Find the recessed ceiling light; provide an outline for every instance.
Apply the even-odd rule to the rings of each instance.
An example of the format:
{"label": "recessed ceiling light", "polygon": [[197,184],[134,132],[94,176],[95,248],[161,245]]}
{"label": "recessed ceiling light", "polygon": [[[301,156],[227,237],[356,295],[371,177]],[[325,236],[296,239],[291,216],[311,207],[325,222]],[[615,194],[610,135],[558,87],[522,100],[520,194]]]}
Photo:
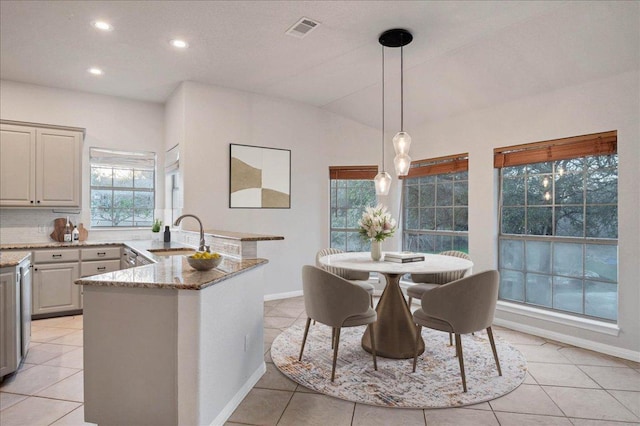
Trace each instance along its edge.
{"label": "recessed ceiling light", "polygon": [[96,67],[92,67],[87,70],[89,73],[98,76],[103,75],[104,73],[102,69]]}
{"label": "recessed ceiling light", "polygon": [[94,21],[91,23],[94,28],[104,31],[111,31],[113,30],[113,26],[107,22],[103,21]]}
{"label": "recessed ceiling light", "polygon": [[170,41],[170,44],[174,47],[182,49],[188,48],[189,46],[189,45],[186,41],[178,39],[174,39]]}

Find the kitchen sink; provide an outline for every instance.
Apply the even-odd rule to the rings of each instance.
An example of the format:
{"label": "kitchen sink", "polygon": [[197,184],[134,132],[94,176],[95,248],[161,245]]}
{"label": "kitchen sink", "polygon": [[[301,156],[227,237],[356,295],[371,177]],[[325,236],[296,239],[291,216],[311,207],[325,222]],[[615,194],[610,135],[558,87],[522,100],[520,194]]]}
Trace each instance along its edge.
{"label": "kitchen sink", "polygon": [[148,249],[149,252],[157,256],[166,256],[187,255],[192,255],[196,253],[196,250],[189,248],[171,248],[167,249],[163,248],[164,249]]}

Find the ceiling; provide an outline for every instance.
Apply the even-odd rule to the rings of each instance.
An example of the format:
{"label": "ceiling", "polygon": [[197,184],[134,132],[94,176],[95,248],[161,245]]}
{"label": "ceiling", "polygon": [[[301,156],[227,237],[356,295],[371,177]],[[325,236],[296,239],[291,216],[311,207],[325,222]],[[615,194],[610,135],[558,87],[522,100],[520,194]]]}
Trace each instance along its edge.
{"label": "ceiling", "polygon": [[[255,92],[316,106],[376,128],[381,125],[381,47],[377,40],[380,33],[391,28],[407,28],[414,36],[414,41],[404,48],[405,80],[405,129],[433,120],[633,70],[640,69],[640,1],[613,2],[541,1],[55,1],[37,2],[1,0],[0,5],[0,75],[1,79],[163,103],[182,81],[186,80]],[[386,48],[386,127],[400,127],[400,49]],[[303,39],[286,36],[285,31],[304,16],[321,23]],[[96,19],[108,20],[115,28],[110,32],[99,32],[89,24]],[[167,43],[171,38],[185,38],[191,47],[180,52]],[[103,67],[105,74],[97,77],[86,72],[90,66]]]}

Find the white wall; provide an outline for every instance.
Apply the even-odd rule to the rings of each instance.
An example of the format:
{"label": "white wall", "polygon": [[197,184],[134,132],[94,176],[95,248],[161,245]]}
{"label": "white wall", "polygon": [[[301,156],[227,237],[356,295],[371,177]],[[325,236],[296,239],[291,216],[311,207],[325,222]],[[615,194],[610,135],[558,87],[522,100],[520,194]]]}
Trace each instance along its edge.
{"label": "white wall", "polygon": [[[180,104],[184,104],[184,134],[181,149],[181,172],[184,178],[184,212],[200,216],[205,228],[285,236],[284,241],[258,242],[258,256],[270,259],[265,271],[264,295],[301,291],[300,275],[302,264],[313,264],[317,249],[328,246],[328,165],[333,164],[376,164],[379,151],[365,150],[377,132],[371,129],[313,107],[287,101],[229,89],[185,82],[172,96],[168,103],[173,107],[166,109],[180,115]],[[229,143],[287,149],[291,150],[291,209],[229,209]],[[195,222],[187,218],[183,223],[184,229],[197,230]],[[180,117],[167,117],[173,128],[180,128]],[[335,156],[336,150],[345,148],[344,156]]]}
{"label": "white wall", "polygon": [[[158,153],[158,162],[162,165],[164,149],[164,108],[162,104],[135,101],[120,98],[20,83],[4,80],[0,82],[0,118],[10,120],[86,128],[82,159],[83,164],[82,209],[81,214],[71,214],[72,223],[83,223],[90,231],[89,240],[120,240],[146,236],[147,232],[142,231],[99,231],[90,229],[89,202],[89,147],[98,147],[118,149],[128,151],[152,151]],[[52,230],[53,218],[64,217],[66,213],[54,213],[51,209],[37,210],[22,210],[2,209],[0,243],[27,242],[43,242],[50,241],[49,235]],[[157,179],[158,189],[155,206],[163,206],[163,179]],[[45,232],[38,232],[38,225],[45,226]]]}
{"label": "white wall", "polygon": [[493,148],[498,147],[613,130],[618,130],[619,176],[619,336],[606,335],[498,311],[497,317],[532,327],[545,328],[549,336],[559,338],[561,334],[575,339],[570,342],[580,345],[582,340],[592,347],[607,350],[594,343],[609,345],[620,356],[633,356],[640,359],[640,287],[637,280],[640,275],[640,206],[638,184],[640,180],[640,96],[640,78],[638,72],[630,72],[609,78],[540,95],[481,110],[409,130],[413,138],[411,155],[415,160],[465,152],[469,152],[469,244],[475,272],[497,267],[497,173],[493,168]]}

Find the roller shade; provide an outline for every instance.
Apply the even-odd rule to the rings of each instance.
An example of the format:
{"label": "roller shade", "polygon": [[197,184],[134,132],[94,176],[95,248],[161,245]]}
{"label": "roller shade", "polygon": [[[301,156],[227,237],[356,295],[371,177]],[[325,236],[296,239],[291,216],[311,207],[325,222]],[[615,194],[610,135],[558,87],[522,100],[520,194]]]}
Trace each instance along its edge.
{"label": "roller shade", "polygon": [[133,152],[119,151],[92,147],[90,150],[90,162],[92,166],[117,167],[124,167],[139,170],[148,170],[153,171],[155,170],[156,154],[152,152]]}
{"label": "roller shade", "polygon": [[177,145],[172,148],[166,152],[165,157],[165,173],[169,173],[179,169],[179,145]]}

